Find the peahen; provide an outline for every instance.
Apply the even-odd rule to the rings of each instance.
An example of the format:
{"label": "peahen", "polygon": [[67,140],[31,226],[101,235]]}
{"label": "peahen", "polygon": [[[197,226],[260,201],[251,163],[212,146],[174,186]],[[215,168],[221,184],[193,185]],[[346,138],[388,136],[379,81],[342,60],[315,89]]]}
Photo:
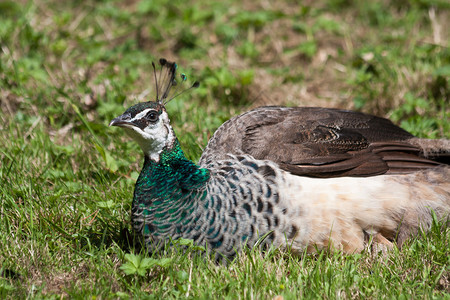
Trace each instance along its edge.
{"label": "peahen", "polygon": [[[231,258],[245,246],[253,247],[259,239],[262,244],[285,248],[289,247],[293,253],[310,252],[330,247],[349,253],[363,250],[368,237],[373,236],[375,241],[390,246],[392,240],[400,244],[408,237],[416,233],[420,225],[426,229],[430,227],[434,213],[439,218],[448,220],[450,209],[450,166],[418,159],[431,168],[401,175],[388,175],[364,177],[309,178],[283,170],[283,162],[257,159],[238,146],[242,151],[234,154],[220,153],[221,148],[214,149],[214,144],[208,144],[210,156],[203,155],[199,166],[186,158],[171,125],[165,106],[170,99],[169,92],[176,83],[177,64],[160,59],[161,71],[157,86],[156,100],[138,104],[129,108],[120,116],[111,121],[110,126],[120,126],[139,144],[145,154],[144,164],[135,186],[131,215],[132,225],[136,233],[143,236],[150,251],[156,249],[171,239],[185,238],[227,257]],[[281,144],[276,140],[273,146],[280,148]],[[410,135],[398,129],[404,135]],[[281,148],[280,153],[287,152]]]}

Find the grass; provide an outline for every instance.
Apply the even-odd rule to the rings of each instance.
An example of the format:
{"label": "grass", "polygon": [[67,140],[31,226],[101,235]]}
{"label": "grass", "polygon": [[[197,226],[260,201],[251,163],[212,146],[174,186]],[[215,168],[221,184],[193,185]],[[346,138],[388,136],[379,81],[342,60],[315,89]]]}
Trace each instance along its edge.
{"label": "grass", "polygon": [[286,299],[315,298],[450,298],[450,229],[435,223],[432,231],[412,240],[400,251],[395,250],[383,258],[367,253],[349,255],[321,253],[315,256],[292,257],[289,252],[271,251],[264,256],[257,250],[248,251],[227,265],[218,265],[198,254],[193,245],[186,253],[174,246],[153,257],[131,251],[120,232],[128,228],[132,190],[142,159],[140,150],[118,129],[106,125],[131,104],[153,97],[151,63],[161,57],[176,60],[185,73],[202,83],[200,88],[171,102],[168,106],[173,125],[188,156],[196,161],[213,131],[231,116],[258,105],[277,104],[351,108],[388,117],[416,135],[435,138],[450,137],[449,106],[450,91],[449,4],[445,1],[393,1],[365,2],[346,0],[315,1],[297,5],[295,1],[262,2],[242,1],[221,2],[197,1],[51,1],[1,1],[0,6],[0,159],[0,298],[176,298],[273,298],[279,295]]}

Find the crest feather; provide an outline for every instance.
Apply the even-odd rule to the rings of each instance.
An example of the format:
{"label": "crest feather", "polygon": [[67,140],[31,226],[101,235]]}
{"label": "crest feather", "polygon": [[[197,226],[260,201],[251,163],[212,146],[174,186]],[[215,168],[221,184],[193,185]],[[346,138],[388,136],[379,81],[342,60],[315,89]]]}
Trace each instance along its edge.
{"label": "crest feather", "polygon": [[[156,102],[164,106],[170,101],[176,97],[189,90],[193,88],[199,87],[199,82],[195,81],[192,86],[179,92],[181,85],[179,85],[176,79],[176,75],[178,67],[178,65],[174,62],[169,61],[163,57],[159,61],[160,68],[159,75],[157,75],[156,65],[153,61],[152,64],[154,71],[154,75],[156,90]],[[180,74],[181,83],[185,82],[187,80],[187,76],[183,73]],[[173,86],[176,89],[172,89]]]}

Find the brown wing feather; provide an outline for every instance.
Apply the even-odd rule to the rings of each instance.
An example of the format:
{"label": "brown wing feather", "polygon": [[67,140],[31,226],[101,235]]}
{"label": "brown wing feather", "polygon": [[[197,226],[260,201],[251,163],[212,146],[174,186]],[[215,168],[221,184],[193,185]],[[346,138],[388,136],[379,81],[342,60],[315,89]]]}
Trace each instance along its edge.
{"label": "brown wing feather", "polygon": [[258,159],[267,159],[278,163],[280,167],[294,174],[307,176],[322,177],[349,176],[370,176],[387,173],[405,173],[436,166],[441,163],[424,157],[424,152],[433,153],[435,157],[441,157],[450,156],[450,148],[437,151],[426,151],[420,146],[420,142],[410,143],[411,139],[421,140],[395,125],[389,120],[357,112],[326,108],[304,107],[289,108],[281,107],[260,107],[232,119],[227,122],[218,129],[209,143],[201,158],[200,163],[225,158],[227,154],[248,154]]}

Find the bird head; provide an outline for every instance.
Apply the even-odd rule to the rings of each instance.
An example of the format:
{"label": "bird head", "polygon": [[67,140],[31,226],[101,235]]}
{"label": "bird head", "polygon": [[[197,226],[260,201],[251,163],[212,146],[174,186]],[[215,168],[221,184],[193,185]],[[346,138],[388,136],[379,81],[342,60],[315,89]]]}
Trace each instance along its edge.
{"label": "bird head", "polygon": [[[196,82],[189,88],[177,93],[177,89],[171,90],[173,87],[178,85],[176,79],[177,64],[164,59],[160,59],[161,70],[157,78],[155,64],[152,63],[155,72],[156,92],[156,101],[151,101],[137,104],[129,108],[121,115],[115,118],[110,122],[109,126],[118,126],[124,128],[127,134],[135,140],[140,146],[146,156],[155,161],[159,161],[159,155],[164,148],[169,149],[175,144],[176,137],[170,124],[170,120],[165,108],[165,104],[182,93],[192,88],[198,87],[200,83]],[[186,76],[181,74],[181,81],[186,81]]]}
{"label": "bird head", "polygon": [[137,104],[129,108],[121,115],[115,118],[110,122],[109,126],[118,126],[124,128],[125,132],[139,144],[145,155],[155,161],[159,161],[159,155],[164,148],[170,148],[176,139],[172,128],[170,125],[170,120],[164,106],[156,102],[146,102]]}

